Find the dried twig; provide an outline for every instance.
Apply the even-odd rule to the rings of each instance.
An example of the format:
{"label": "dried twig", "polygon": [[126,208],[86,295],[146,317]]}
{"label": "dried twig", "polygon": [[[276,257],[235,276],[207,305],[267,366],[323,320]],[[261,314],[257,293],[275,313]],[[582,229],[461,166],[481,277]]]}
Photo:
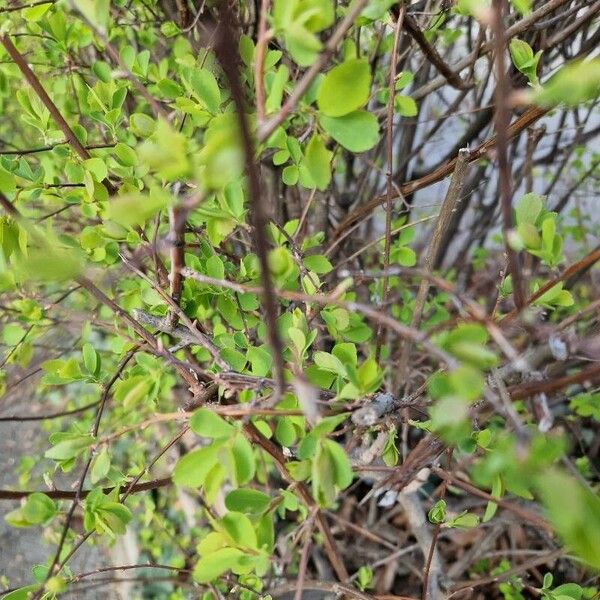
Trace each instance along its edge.
{"label": "dried twig", "polygon": [[[423,269],[425,274],[431,273],[436,262],[440,246],[447,229],[451,222],[453,214],[460,199],[468,169],[470,154],[469,149],[461,149],[458,155],[453,175],[439,214],[434,227],[424,260]],[[428,277],[424,276],[421,281],[414,305],[411,322],[411,327],[418,328],[422,317],[422,313],[430,286],[430,281]],[[413,346],[409,341],[404,342],[398,369],[398,381],[401,386],[405,382],[407,388],[409,383],[406,379],[409,357]]]}

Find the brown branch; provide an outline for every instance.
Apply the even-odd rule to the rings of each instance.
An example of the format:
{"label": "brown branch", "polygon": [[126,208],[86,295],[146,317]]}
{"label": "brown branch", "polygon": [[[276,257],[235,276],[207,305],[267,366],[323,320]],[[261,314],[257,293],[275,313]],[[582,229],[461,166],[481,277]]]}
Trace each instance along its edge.
{"label": "brown branch", "polygon": [[[170,257],[171,261],[169,278],[170,284],[170,292],[172,300],[178,305],[180,301],[183,283],[183,278],[181,271],[184,266],[184,239],[185,217],[181,214],[183,209],[179,207],[171,207],[169,210],[169,222],[170,228],[168,242],[170,249]],[[169,311],[167,320],[168,326],[172,329],[177,325],[178,317],[177,313],[172,307]]]}
{"label": "brown branch", "polygon": [[[423,270],[425,274],[431,274],[439,253],[440,245],[451,222],[457,205],[460,199],[468,169],[470,154],[469,149],[461,149],[458,154],[454,172],[447,192],[433,230],[424,261]],[[423,276],[421,281],[414,305],[411,322],[411,327],[418,329],[421,321],[423,309],[431,283],[429,277]],[[398,381],[401,386],[406,379],[409,357],[412,349],[412,345],[407,339],[403,345],[398,370]]]}
{"label": "brown branch", "polygon": [[305,530],[305,538],[300,557],[294,600],[302,600],[304,585],[308,563],[309,554],[314,526],[315,510],[304,523]]}
{"label": "brown branch", "polygon": [[509,97],[511,92],[510,83],[506,75],[505,53],[506,47],[503,15],[504,15],[505,0],[493,0],[492,25],[495,44],[495,60],[496,80],[495,101],[496,99],[495,117],[498,170],[498,194],[503,220],[503,235],[508,264],[508,270],[512,278],[512,286],[515,305],[520,310],[525,304],[525,295],[518,256],[515,250],[511,247],[509,237],[513,227],[512,208],[512,191],[511,172],[508,160],[508,145],[509,137],[506,133],[510,123],[510,116]]}
{"label": "brown branch", "polygon": [[458,74],[453,71],[445,62],[435,48],[429,43],[413,17],[407,14],[404,19],[404,28],[418,45],[425,56],[429,61],[447,81],[453,87],[460,90],[470,89],[472,85],[463,81]]}
{"label": "brown branch", "polygon": [[[70,143],[66,140],[52,144],[36,148],[16,150],[0,150],[0,156],[8,155],[13,156],[13,155],[20,156],[51,151],[55,148]],[[83,147],[87,150],[113,148],[117,143],[98,143],[96,144],[89,144]]]}
{"label": "brown branch", "polygon": [[510,321],[520,314],[521,310],[530,305],[559,283],[588,268],[600,260],[600,248],[597,248],[578,261],[567,268],[557,277],[549,281],[541,287],[525,301],[520,311],[517,307],[507,314],[500,320],[500,324]]}
{"label": "brown branch", "polygon": [[245,157],[249,199],[252,207],[251,214],[255,235],[255,246],[260,266],[266,327],[274,365],[274,377],[276,384],[274,404],[278,401],[284,391],[285,379],[285,369],[283,357],[284,348],[279,335],[277,325],[277,309],[269,267],[268,258],[269,247],[266,235],[267,225],[267,216],[261,193],[260,177],[256,163],[254,142],[246,115],[244,96],[239,77],[238,66],[237,45],[234,32],[230,27],[231,15],[226,3],[220,7],[220,33],[215,49],[219,61],[227,77],[233,101],[236,108]]}
{"label": "brown branch", "polygon": [[[390,263],[391,236],[392,224],[392,198],[394,193],[393,172],[393,126],[396,76],[400,36],[405,15],[406,9],[403,3],[400,3],[395,29],[392,53],[390,60],[390,66],[388,90],[387,113],[386,148],[387,158],[387,195],[384,250],[384,269],[388,271]],[[381,350],[383,329],[380,325],[377,332],[376,357],[378,359]],[[387,275],[383,281],[382,303],[385,307],[387,301],[389,282]]]}
{"label": "brown branch", "polygon": [[516,385],[508,388],[510,394],[513,401],[528,398],[540,393],[552,393],[571,385],[586,382],[593,382],[600,379],[600,363],[597,363],[572,375],[567,375],[554,379],[543,381],[532,381]]}
{"label": "brown branch", "polygon": [[[452,159],[424,176],[400,185],[399,192],[395,195],[395,199],[400,198],[400,194],[405,197],[438,182],[453,173],[457,159]],[[340,237],[345,230],[356,222],[365,218],[375,209],[387,200],[387,194],[376,196],[363,205],[358,207],[340,223],[334,233],[334,238]],[[511,139],[538,120],[547,113],[546,109],[532,107],[512,123],[507,131],[507,138]],[[479,160],[497,145],[497,139],[495,135],[486,140],[475,149],[471,151],[469,162],[471,163]]]}
{"label": "brown branch", "polygon": [[[69,490],[34,490],[30,491],[24,490],[0,490],[0,500],[17,500],[28,496],[34,493],[42,493],[55,500],[72,499],[76,497],[77,492]],[[135,493],[159,488],[171,485],[172,482],[171,477],[162,478],[138,484],[132,487],[131,493]],[[80,498],[84,498],[93,490],[82,490],[80,494]],[[129,486],[126,483],[119,488],[120,493],[126,492]],[[103,488],[103,493],[108,494],[114,490],[114,487]]]}
{"label": "brown branch", "polygon": [[261,0],[259,27],[254,60],[254,80],[256,99],[257,118],[259,123],[263,123],[265,116],[265,97],[264,74],[264,64],[267,46],[270,38],[270,35],[267,29],[267,20],[270,3],[270,0]]}
{"label": "brown branch", "polygon": [[0,205],[4,208],[5,212],[14,218],[20,218],[21,216],[20,212],[15,208],[13,204],[4,193],[0,190]]}
{"label": "brown branch", "polygon": [[433,473],[451,485],[459,488],[472,495],[497,504],[501,507],[515,514],[532,525],[550,532],[554,532],[552,526],[541,517],[529,511],[514,503],[501,498],[496,497],[480,489],[466,481],[438,467],[432,469]]}
{"label": "brown branch", "polygon": [[99,400],[78,408],[70,410],[47,414],[37,415],[32,416],[28,415],[22,415],[0,416],[0,422],[19,422],[38,421],[47,420],[64,417],[83,412],[98,405]]}
{"label": "brown branch", "polygon": [[[563,5],[571,1],[569,0],[550,0],[543,4],[536,10],[507,29],[504,34],[505,42],[527,31],[532,25]],[[494,50],[494,40],[484,43],[479,46],[472,52],[460,60],[449,68],[454,72],[459,73],[462,69],[473,66],[477,59]],[[442,74],[427,83],[413,92],[412,95],[415,100],[421,99],[443,86],[446,82],[446,78]]]}
{"label": "brown branch", "polygon": [[559,558],[564,554],[564,550],[558,549],[543,556],[532,559],[494,576],[485,577],[477,580],[473,580],[464,582],[460,582],[451,588],[452,593],[446,598],[449,600],[459,593],[468,590],[474,590],[475,588],[484,586],[493,583],[505,581],[511,577],[538,566],[552,562]]}
{"label": "brown branch", "polygon": [[57,0],[39,0],[39,1],[22,4],[13,6],[5,7],[0,8],[0,13],[5,13],[18,11],[27,9],[42,5],[49,4],[53,4],[57,2]]}
{"label": "brown branch", "polygon": [[103,567],[95,570],[74,575],[70,578],[70,583],[78,582],[82,579],[91,576],[102,573],[124,570],[143,569],[151,568],[156,569],[172,570],[181,573],[192,573],[190,569],[181,568],[167,565],[152,563],[143,563],[139,564],[125,565]]}
{"label": "brown branch", "polygon": [[[54,103],[48,95],[38,78],[30,68],[25,59],[16,48],[12,42],[8,34],[4,34],[0,39],[1,42],[25,78],[38,96],[57,124],[64,134],[69,143],[81,158],[83,160],[90,159],[90,154],[79,140]],[[116,188],[106,179],[102,182],[110,194],[115,194]]]}
{"label": "brown branch", "polygon": [[339,580],[343,582],[348,580],[349,576],[343,561],[337,549],[334,538],[322,512],[319,509],[316,503],[305,484],[301,482],[296,482],[291,476],[286,466],[286,457],[278,446],[273,442],[263,436],[261,432],[251,423],[244,425],[244,430],[250,441],[259,446],[273,458],[275,466],[284,479],[295,486],[304,503],[311,509],[315,510],[315,518],[317,526],[323,536],[325,552]]}

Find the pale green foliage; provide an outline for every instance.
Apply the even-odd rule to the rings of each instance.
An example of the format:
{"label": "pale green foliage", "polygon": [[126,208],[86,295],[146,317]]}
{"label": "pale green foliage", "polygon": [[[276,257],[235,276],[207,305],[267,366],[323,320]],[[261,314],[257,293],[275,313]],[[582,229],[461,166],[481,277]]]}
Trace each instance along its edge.
{"label": "pale green foliage", "polygon": [[[176,568],[177,576],[146,584],[141,594],[183,600],[189,583],[204,600],[236,595],[242,600],[269,599],[275,582],[298,582],[302,547],[308,548],[307,582],[324,558],[336,576],[366,594],[379,592],[381,562],[370,558],[416,533],[404,518],[394,519],[373,499],[368,511],[391,531],[363,551],[364,523],[345,531],[344,519],[366,514],[360,499],[380,484],[360,461],[373,450],[372,467],[392,479],[407,472],[432,526],[444,531],[438,549],[448,557],[461,529],[506,525],[512,515],[500,500],[515,495],[524,514],[544,514],[572,554],[591,568],[599,568],[600,510],[596,493],[597,469],[590,451],[600,416],[595,374],[576,379],[598,359],[584,343],[566,358],[524,366],[514,359],[540,347],[571,318],[568,341],[586,338],[596,314],[586,310],[594,294],[594,265],[560,276],[593,246],[594,222],[580,206],[563,211],[550,184],[555,173],[536,162],[544,144],[533,150],[530,174],[520,154],[525,132],[517,131],[510,141],[510,177],[515,195],[529,177],[536,191],[514,196],[512,230],[503,232],[496,193],[498,140],[487,123],[464,143],[481,146],[450,220],[438,221],[453,164],[447,152],[487,107],[495,80],[482,75],[493,39],[478,46],[485,59],[455,71],[471,87],[461,95],[403,27],[396,73],[390,71],[397,1],[369,0],[354,20],[345,21],[352,2],[327,0],[272,0],[262,24],[254,2],[204,3],[203,14],[154,0],[79,1],[0,5],[1,24],[68,125],[55,119],[46,100],[4,49],[0,57],[0,289],[1,395],[15,415],[42,415],[41,446],[15,466],[15,486],[25,490],[4,519],[13,527],[36,527],[52,545],[63,538],[60,562],[77,546],[80,527],[94,542],[110,544],[129,529],[140,548],[140,561]],[[599,95],[599,59],[579,57],[570,63],[528,27],[508,43],[512,63],[531,85],[513,98],[554,110],[588,108]],[[453,7],[435,1],[413,15],[425,39],[451,70],[490,22],[490,1],[459,0]],[[49,600],[67,591],[77,594],[77,569],[68,563],[50,577],[50,560],[32,568],[32,583],[4,597],[23,600],[38,589]],[[574,137],[568,146],[555,143],[566,188],[579,178],[596,181],[598,158]],[[243,115],[238,114],[214,19],[226,4],[237,9],[228,45],[236,59]],[[548,576],[532,593],[549,600],[591,598],[595,591]],[[257,201],[267,214],[265,258],[273,291],[275,332],[269,329],[261,270]],[[356,412],[371,405],[382,390],[406,401],[358,425]],[[527,307],[514,311],[513,278],[503,233],[521,266]],[[470,565],[460,577],[488,577],[512,569],[511,562],[496,559]],[[389,594],[418,596],[421,579],[399,572]],[[481,592],[523,599],[523,583],[516,576]],[[527,0],[512,0],[506,22],[512,26],[538,6]],[[558,469],[576,438],[574,463],[586,485]],[[557,397],[527,391],[555,377],[563,377]],[[517,538],[540,547],[547,541],[525,524]],[[461,477],[464,489],[440,483],[438,467]],[[542,433],[544,401],[561,421]],[[424,260],[434,234],[442,237],[437,262]],[[259,198],[250,195],[249,174],[260,179]],[[578,137],[585,138],[582,114],[573,112]],[[422,280],[429,284],[422,307],[415,302]],[[239,132],[241,115],[250,129],[249,145]],[[468,485],[480,487],[484,500],[473,502]],[[420,445],[444,449],[434,456],[421,455]],[[64,525],[76,495],[75,521]],[[574,130],[566,115],[561,130]],[[275,385],[282,367],[283,387]]]}

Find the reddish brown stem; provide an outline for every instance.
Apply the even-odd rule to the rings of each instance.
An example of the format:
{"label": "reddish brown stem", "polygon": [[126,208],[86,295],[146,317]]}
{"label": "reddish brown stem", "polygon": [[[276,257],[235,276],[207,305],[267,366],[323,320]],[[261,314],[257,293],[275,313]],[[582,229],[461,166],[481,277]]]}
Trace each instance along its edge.
{"label": "reddish brown stem", "polygon": [[505,5],[505,0],[493,0],[492,25],[495,42],[495,66],[497,83],[495,93],[496,105],[495,114],[497,159],[499,172],[498,177],[498,194],[501,205],[503,221],[503,234],[508,263],[508,269],[512,279],[513,296],[516,307],[520,310],[525,302],[525,296],[519,260],[517,254],[510,245],[509,237],[513,227],[512,208],[512,192],[511,173],[508,158],[508,145],[509,137],[507,133],[510,122],[510,113],[509,98],[511,91],[510,83],[506,75],[506,64],[505,57],[506,47],[504,22],[503,18]]}

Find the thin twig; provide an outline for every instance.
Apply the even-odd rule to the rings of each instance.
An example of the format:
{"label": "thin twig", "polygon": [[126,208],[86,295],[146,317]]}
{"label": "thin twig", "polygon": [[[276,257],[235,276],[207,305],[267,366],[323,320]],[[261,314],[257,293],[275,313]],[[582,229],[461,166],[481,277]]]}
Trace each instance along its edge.
{"label": "thin twig", "polygon": [[307,521],[304,523],[305,531],[305,539],[301,553],[296,584],[296,589],[294,597],[294,600],[302,600],[304,585],[308,563],[309,551],[313,532],[315,515],[316,511],[313,510]]}
{"label": "thin twig", "polygon": [[274,375],[276,386],[274,404],[278,401],[284,391],[285,371],[283,353],[284,348],[277,329],[277,311],[268,262],[268,244],[266,235],[267,217],[261,193],[260,177],[256,163],[254,143],[246,116],[246,109],[238,71],[238,57],[235,51],[237,44],[234,40],[234,33],[230,26],[231,18],[227,4],[222,4],[221,9],[221,31],[215,49],[218,59],[226,74],[236,110],[244,150],[248,185],[248,194],[252,208],[251,213],[255,235],[255,246],[260,265],[266,326],[274,364]]}
{"label": "thin twig", "polygon": [[[81,143],[75,134],[45,90],[37,77],[31,69],[24,58],[16,48],[12,42],[8,34],[4,34],[0,39],[3,45],[25,78],[38,96],[57,124],[64,134],[69,143],[83,160],[90,159],[90,154]],[[103,182],[110,194],[114,194],[117,190],[106,178]]]}
{"label": "thin twig", "polygon": [[[399,192],[395,194],[394,198],[406,197],[439,181],[452,174],[455,168],[457,159],[453,159],[436,168],[422,177],[399,185]],[[367,217],[373,210],[387,201],[387,193],[373,197],[365,203],[361,205],[341,221],[334,233],[334,238],[340,237],[346,229],[355,223]],[[511,139],[545,115],[548,111],[542,108],[534,107],[527,110],[508,127],[506,134],[507,138]],[[474,162],[486,156],[497,144],[497,136],[495,135],[481,143],[478,147],[471,151],[470,162]]]}
{"label": "thin twig", "polygon": [[503,234],[508,264],[508,269],[512,279],[512,284],[514,301],[518,311],[523,307],[525,300],[525,294],[519,260],[517,254],[510,244],[510,235],[513,227],[511,170],[508,160],[508,144],[509,138],[507,131],[510,121],[509,97],[511,92],[509,79],[506,74],[505,54],[506,50],[505,32],[503,19],[505,0],[493,0],[492,23],[495,45],[495,58],[496,86],[495,95],[496,105],[495,109],[496,147],[498,167],[498,193],[503,220]]}
{"label": "thin twig", "polygon": [[[447,192],[434,227],[424,260],[423,268],[424,274],[430,274],[436,262],[442,240],[453,218],[453,214],[460,199],[468,170],[470,151],[466,148],[459,151],[453,175]],[[430,279],[425,275],[421,280],[415,301],[411,321],[411,327],[418,329],[420,324],[425,303],[430,286]],[[406,340],[403,346],[398,369],[398,382],[401,386],[405,381],[408,388],[407,373],[409,359],[412,348],[410,341]]]}
{"label": "thin twig", "polygon": [[271,35],[267,28],[267,20],[270,4],[270,0],[262,0],[261,3],[258,34],[255,52],[254,65],[254,81],[256,96],[256,100],[257,118],[259,123],[263,123],[265,116],[265,97],[264,74],[264,64],[267,46]]}
{"label": "thin twig", "polygon": [[[390,60],[390,65],[388,89],[386,138],[387,170],[387,195],[384,250],[384,269],[388,270],[390,263],[391,238],[392,224],[392,210],[393,206],[392,199],[394,191],[393,174],[393,127],[396,75],[399,47],[400,38],[406,10],[404,3],[399,2],[399,12],[395,26],[392,54]],[[381,351],[383,330],[380,325],[377,332],[376,359],[378,359]],[[389,277],[383,277],[382,304],[386,305],[388,293]]]}
{"label": "thin twig", "polygon": [[[414,342],[420,344],[432,355],[452,368],[457,365],[456,360],[427,340],[427,336],[385,314],[380,312],[365,304],[353,301],[341,301],[335,292],[328,296],[319,294],[311,295],[293,291],[273,289],[274,295],[291,300],[322,305],[336,305],[353,312],[361,313],[370,319],[387,327],[400,336],[409,338]],[[218,286],[241,293],[261,293],[263,289],[233,282],[211,278],[186,267],[183,271],[185,276],[205,284]]]}
{"label": "thin twig", "polygon": [[[55,555],[50,566],[45,580],[40,590],[35,593],[41,595],[45,584],[54,574],[54,570],[59,561],[62,552],[75,510],[79,503],[86,477],[92,462],[94,455],[94,450],[91,450],[79,479],[79,481],[73,501],[67,514]],[[97,439],[101,420],[111,389],[118,379],[129,362],[133,358],[139,347],[134,347],[121,359],[113,375],[103,387],[103,391],[93,425],[91,434],[93,438]]]}
{"label": "thin twig", "polygon": [[415,41],[421,49],[423,53],[430,63],[433,64],[438,71],[447,81],[453,87],[460,90],[465,90],[471,88],[471,84],[464,82],[457,73],[452,70],[445,62],[433,45],[430,44],[418,25],[416,20],[411,15],[406,15],[404,19],[404,28]]}

